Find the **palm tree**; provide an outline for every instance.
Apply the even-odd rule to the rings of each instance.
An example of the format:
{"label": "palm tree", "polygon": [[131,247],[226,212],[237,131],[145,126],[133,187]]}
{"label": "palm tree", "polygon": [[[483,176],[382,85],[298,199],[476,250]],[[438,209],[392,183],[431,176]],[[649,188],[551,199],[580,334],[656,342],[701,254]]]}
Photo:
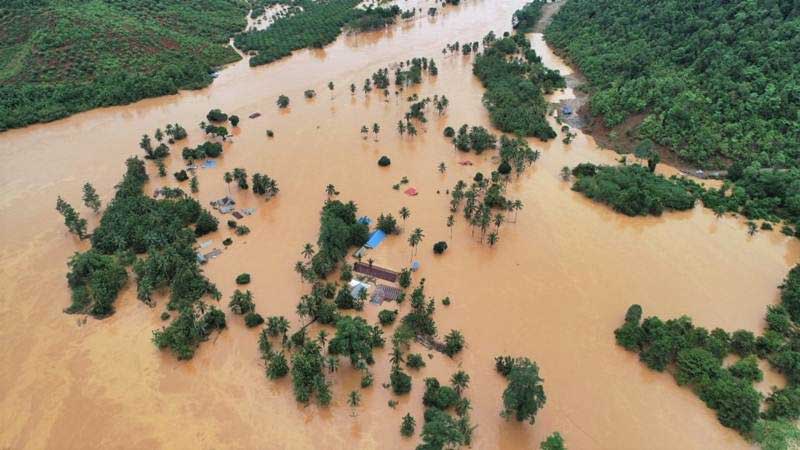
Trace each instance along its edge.
{"label": "palm tree", "polygon": [[411,259],[413,259],[414,253],[415,255],[416,248],[422,241],[424,237],[423,230],[420,228],[416,228],[409,237],[408,242],[412,249]]}
{"label": "palm tree", "polygon": [[447,220],[446,224],[450,231],[450,237],[452,241],[452,229],[454,225],[455,222],[454,215],[453,216],[452,214],[447,217]]}
{"label": "palm tree", "polygon": [[403,206],[398,212],[400,217],[402,218],[404,225],[407,218],[410,217],[410,211],[407,207]]}
{"label": "palm tree", "polygon": [[339,367],[339,360],[337,356],[333,355],[329,355],[326,360],[326,364],[330,373],[332,373],[337,371]]}
{"label": "palm tree", "polygon": [[515,211],[515,215],[514,222],[516,223],[518,212],[520,210],[524,207],[523,202],[518,199],[513,201],[512,205]]}
{"label": "palm tree", "polygon": [[333,184],[328,184],[326,187],[325,191],[329,199],[337,194],[338,194]]}
{"label": "palm tree", "polygon": [[438,166],[438,171],[442,174],[444,174],[446,172],[447,168],[444,162],[440,162],[440,163]]}
{"label": "palm tree", "polygon": [[454,389],[459,396],[469,385],[470,380],[470,376],[462,370],[461,370],[453,374],[450,379],[451,383],[454,387]]}
{"label": "palm tree", "polygon": [[331,92],[331,99],[333,99],[334,95],[333,97],[334,83],[331,81],[329,81],[328,86],[328,88]]}
{"label": "palm tree", "polygon": [[375,142],[378,142],[378,135],[380,131],[380,126],[378,123],[374,123],[372,127],[372,132],[374,133],[375,137]]}
{"label": "palm tree", "polygon": [[305,276],[306,268],[302,261],[297,261],[294,267],[294,271],[300,275],[301,279],[301,283],[303,283],[305,279]]}
{"label": "palm tree", "polygon": [[352,390],[348,396],[348,405],[353,409],[351,414],[354,418],[356,415],[355,408],[360,405],[361,398],[360,393],[356,390]]}
{"label": "palm tree", "polygon": [[368,136],[369,130],[367,126],[366,125],[362,125],[361,130],[360,130],[364,140],[366,140]]}
{"label": "palm tree", "polygon": [[318,335],[317,339],[321,346],[324,347],[327,340],[328,334],[325,330],[321,330]]}
{"label": "palm tree", "polygon": [[498,232],[500,227],[504,221],[504,217],[501,213],[497,213],[494,218],[494,223]]}
{"label": "palm tree", "polygon": [[398,121],[397,128],[398,131],[402,138],[406,130],[405,124],[401,121]]}
{"label": "palm tree", "polygon": [[315,252],[312,244],[310,243],[306,243],[301,253],[304,257],[304,258],[308,259],[312,256],[313,256]]}
{"label": "palm tree", "polygon": [[400,364],[404,362],[403,354],[400,349],[399,345],[394,345],[391,353],[390,354],[390,362],[393,368],[398,368]]}
{"label": "palm tree", "polygon": [[491,232],[487,237],[487,241],[492,248],[499,240],[499,235],[495,232]]}
{"label": "palm tree", "polygon": [[230,187],[230,183],[234,180],[233,175],[229,172],[225,172],[224,176],[224,180],[227,186],[228,194],[229,198],[231,196]]}
{"label": "palm tree", "polygon": [[350,87],[351,95],[354,95],[356,90],[356,85],[352,83],[351,83]]}

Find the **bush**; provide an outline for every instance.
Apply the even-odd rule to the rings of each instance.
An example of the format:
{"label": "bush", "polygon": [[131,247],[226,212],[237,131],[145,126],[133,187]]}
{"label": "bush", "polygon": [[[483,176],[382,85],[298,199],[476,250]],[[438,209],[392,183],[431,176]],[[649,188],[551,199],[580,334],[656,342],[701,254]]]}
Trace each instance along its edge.
{"label": "bush", "polygon": [[223,122],[228,120],[228,115],[224,113],[219,109],[213,109],[208,112],[207,116],[207,120],[214,122]]}
{"label": "bush", "polygon": [[288,97],[284,95],[280,95],[277,100],[276,103],[277,104],[279,108],[283,109],[289,106],[290,101],[289,97]]}
{"label": "bush", "polygon": [[388,310],[384,309],[378,313],[378,317],[380,324],[385,326],[393,323],[396,319],[398,312],[397,310]]}
{"label": "bush", "polygon": [[452,127],[448,126],[444,129],[444,131],[443,133],[445,137],[450,138],[454,137],[455,135],[455,131]]}
{"label": "bush", "polygon": [[412,383],[411,377],[398,368],[392,370],[390,377],[390,382],[393,393],[399,395],[406,394],[411,391]]}
{"label": "bush", "polygon": [[185,170],[181,170],[173,174],[175,178],[178,182],[182,182],[187,180],[190,178]]}
{"label": "bush", "polygon": [[264,323],[264,318],[259,314],[254,312],[250,312],[245,315],[245,323],[248,328],[256,327]]}
{"label": "bush", "polygon": [[240,118],[236,115],[232,115],[228,118],[230,122],[233,127],[237,127],[239,122],[240,122]]}
{"label": "bush", "polygon": [[433,245],[433,252],[436,254],[441,254],[445,252],[447,250],[448,246],[446,242],[444,241],[439,241]]}
{"label": "bush", "polygon": [[460,332],[456,330],[452,330],[449,334],[445,336],[445,344],[444,353],[451,358],[458,353],[464,348],[465,340],[463,336]]}
{"label": "bush", "polygon": [[165,311],[161,313],[160,317],[162,321],[164,321],[169,320],[171,316],[168,312]]}
{"label": "bush", "polygon": [[406,364],[409,368],[415,369],[419,369],[425,367],[426,365],[422,355],[418,353],[413,353],[408,355],[407,359]]}
{"label": "bush", "polygon": [[195,231],[196,236],[202,236],[218,229],[218,220],[212,215],[207,211],[203,210],[200,214],[196,222]]}
{"label": "bush", "polygon": [[251,280],[251,275],[248,273],[243,273],[239,275],[238,275],[235,280],[236,284],[240,285],[249,284]]}
{"label": "bush", "polygon": [[390,165],[391,163],[391,159],[386,156],[384,155],[383,157],[382,155],[378,161],[378,165],[382,167],[385,167]]}

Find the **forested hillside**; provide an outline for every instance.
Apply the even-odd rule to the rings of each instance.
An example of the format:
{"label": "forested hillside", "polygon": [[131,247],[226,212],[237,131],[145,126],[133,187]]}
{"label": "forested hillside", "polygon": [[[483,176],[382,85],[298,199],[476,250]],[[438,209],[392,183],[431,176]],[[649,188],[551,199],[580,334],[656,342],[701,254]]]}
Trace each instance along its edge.
{"label": "forested hillside", "polygon": [[569,0],[555,17],[546,34],[546,39],[579,66],[590,82],[592,112],[602,116],[609,127],[616,127],[640,112],[646,116],[637,130],[640,138],[649,138],[676,151],[682,158],[698,165],[724,167],[734,160],[746,167],[758,161],[758,168],[783,168],[800,166],[800,28],[800,4],[795,0],[756,0],[734,1],[706,0]]}
{"label": "forested hillside", "polygon": [[244,28],[248,2],[232,0],[5,0],[0,3],[0,131],[33,123],[49,121],[96,107],[129,103],[143,98],[174,93],[183,88],[197,88],[210,84],[213,67],[240,59],[235,51],[225,45],[232,34]]}

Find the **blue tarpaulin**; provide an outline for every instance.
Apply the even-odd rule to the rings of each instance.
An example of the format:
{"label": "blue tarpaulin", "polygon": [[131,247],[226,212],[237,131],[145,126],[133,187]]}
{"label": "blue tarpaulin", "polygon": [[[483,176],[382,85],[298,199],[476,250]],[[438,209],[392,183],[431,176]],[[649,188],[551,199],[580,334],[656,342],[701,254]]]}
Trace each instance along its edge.
{"label": "blue tarpaulin", "polygon": [[569,105],[565,105],[562,109],[562,113],[566,115],[568,115],[572,114],[573,110]]}
{"label": "blue tarpaulin", "polygon": [[382,243],[382,241],[386,238],[386,234],[380,230],[374,231],[365,245],[366,247],[374,249],[375,248]]}

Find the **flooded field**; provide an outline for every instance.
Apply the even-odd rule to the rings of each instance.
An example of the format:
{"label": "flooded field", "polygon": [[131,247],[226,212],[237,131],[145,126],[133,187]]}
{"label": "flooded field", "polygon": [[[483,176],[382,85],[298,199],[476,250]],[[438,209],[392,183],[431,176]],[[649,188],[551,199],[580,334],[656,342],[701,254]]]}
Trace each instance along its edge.
{"label": "flooded field", "polygon": [[[472,449],[534,449],[550,432],[561,431],[570,449],[733,449],[750,447],[737,433],[720,425],[711,410],[669,375],[652,372],[614,343],[613,333],[631,303],[641,303],[646,315],[670,317],[686,314],[706,328],[761,330],[766,305],[777,301],[777,286],[800,257],[800,244],[776,232],[748,236],[742,219],[721,217],[701,208],[656,218],[628,218],[574,193],[558,174],[562,167],[588,161],[610,164],[618,157],[579,132],[573,143],[529,141],[543,153],[537,164],[509,186],[509,196],[525,203],[515,223],[503,225],[495,248],[478,243],[460,216],[449,239],[447,188],[493,166],[490,151],[479,156],[459,154],[441,132],[445,126],[489,124],[469,56],[440,54],[446,43],[480,40],[489,30],[508,31],[512,13],[526,1],[483,1],[472,1],[380,32],[343,36],[323,50],[301,51],[279,62],[252,70],[244,60],[224,70],[210,88],[80,114],[61,121],[0,133],[0,337],[4,345],[0,351],[0,448],[134,448],[265,449],[414,448],[419,440],[400,438],[401,417],[410,411],[422,424],[423,377],[447,378],[460,367],[471,375],[472,422],[477,424]],[[189,132],[189,141],[176,145],[168,162],[170,174],[181,167],[180,148],[203,141],[197,126],[211,107],[243,117],[216,168],[198,170],[202,204],[227,194],[223,173],[238,166],[277,179],[282,192],[269,203],[231,186],[236,202],[257,212],[241,221],[253,230],[204,268],[222,292],[225,312],[236,274],[250,271],[257,310],[263,315],[286,315],[296,326],[295,304],[306,288],[292,268],[305,242],[315,242],[326,185],[332,183],[368,217],[409,207],[406,229],[421,227],[426,234],[418,256],[428,295],[453,299],[451,307],[438,306],[436,317],[441,336],[456,327],[466,336],[467,349],[453,360],[437,354],[414,378],[414,389],[392,410],[386,403],[395,396],[381,386],[389,377],[388,349],[376,352],[375,385],[365,390],[354,418],[344,396],[358,386],[360,374],[346,364],[332,377],[334,402],[327,410],[295,403],[289,380],[268,382],[257,351],[257,330],[245,328],[240,317],[228,314],[229,328],[202,345],[191,362],[179,362],[151,344],[151,331],[161,327],[161,306],[151,309],[136,299],[133,282],[118,300],[116,315],[101,321],[61,313],[70,301],[65,278],[67,257],[89,247],[68,234],[54,206],[58,194],[77,207],[83,182],[92,181],[106,203],[122,175],[125,157],[140,154],[140,135],[179,121]],[[403,94],[445,95],[451,100],[447,115],[430,112],[426,130],[415,137],[400,137],[394,128],[409,104],[378,93],[348,92],[379,68],[420,55],[435,58],[440,75]],[[493,358],[501,353],[529,357],[539,363],[548,399],[534,426],[503,421],[499,414],[505,381],[494,371]],[[410,251],[405,234],[388,238],[370,257],[379,265],[398,269],[409,264]],[[533,45],[547,66],[570,71],[547,47],[540,34],[532,34]],[[414,198],[391,188],[405,175],[420,194]],[[362,139],[358,129],[375,121],[383,127],[377,139]],[[440,239],[451,243],[445,256],[434,256],[429,248]],[[280,93],[291,97],[290,108],[279,111],[274,102]],[[151,190],[174,178],[158,178],[150,162]],[[367,304],[364,315],[374,324],[379,308]],[[392,159],[392,166],[380,169],[375,162],[384,153]],[[209,235],[217,248],[228,234],[226,230]],[[92,228],[98,218],[81,206]],[[305,89],[316,89],[316,99],[303,99]],[[462,159],[474,160],[474,167],[458,165]],[[440,161],[448,166],[445,175],[436,170]],[[572,96],[569,88],[551,101]],[[333,98],[325,85],[334,81]]]}

